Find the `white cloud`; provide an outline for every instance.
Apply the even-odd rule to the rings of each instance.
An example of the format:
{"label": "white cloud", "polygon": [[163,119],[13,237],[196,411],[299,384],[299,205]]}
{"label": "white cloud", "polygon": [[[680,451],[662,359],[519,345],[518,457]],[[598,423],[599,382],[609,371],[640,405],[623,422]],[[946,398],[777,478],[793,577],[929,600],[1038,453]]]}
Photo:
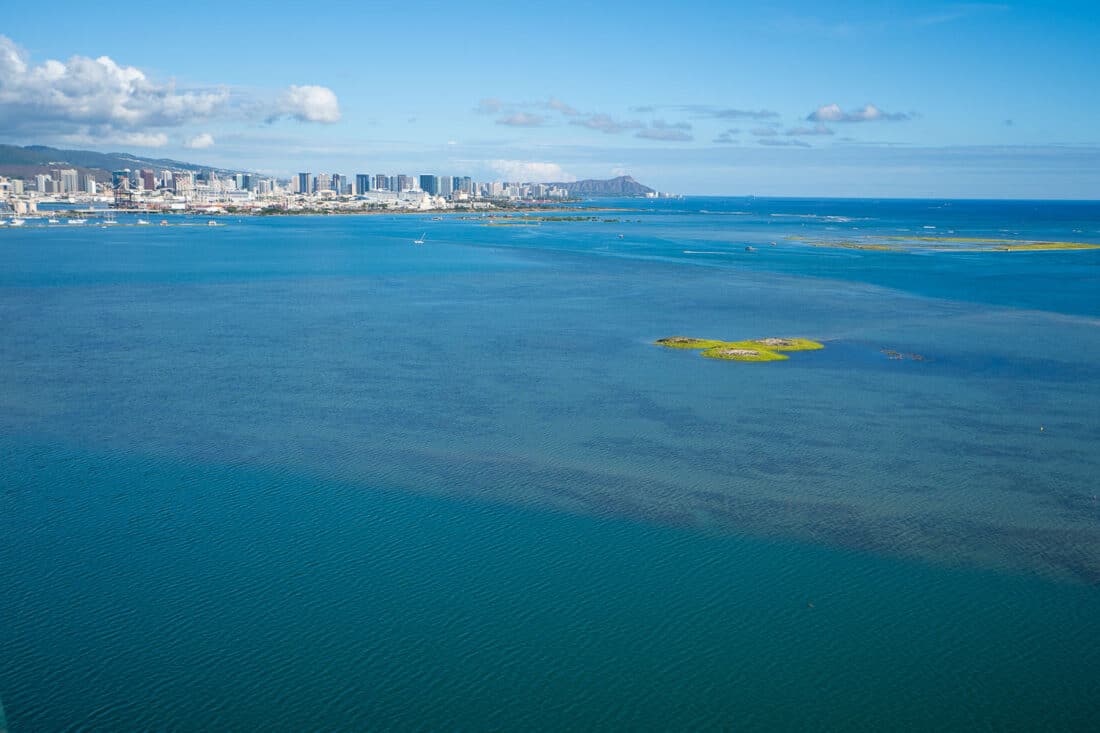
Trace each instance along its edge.
{"label": "white cloud", "polygon": [[651,126],[636,133],[636,137],[640,138],[664,141],[690,141],[694,139],[692,134],[688,133],[692,128],[692,124],[684,122],[669,123],[659,119],[652,121]]}
{"label": "white cloud", "polygon": [[497,120],[497,124],[518,127],[535,127],[542,126],[545,122],[545,118],[540,115],[523,112],[516,113]]}
{"label": "white cloud", "polygon": [[547,162],[512,160],[493,160],[488,162],[488,166],[505,180],[519,182],[567,182],[576,180],[575,176],[568,174],[556,163]]}
{"label": "white cloud", "polygon": [[820,123],[811,127],[801,127],[791,128],[785,131],[783,135],[790,136],[832,136],[834,132]]}
{"label": "white cloud", "polygon": [[213,137],[210,133],[202,133],[200,134],[188,139],[184,143],[184,147],[191,149],[204,149],[212,146],[216,143]]}
{"label": "white cloud", "polygon": [[578,110],[556,98],[551,97],[545,105],[550,109],[555,110],[566,116],[577,116],[581,114]]}
{"label": "white cloud", "polygon": [[327,87],[314,85],[291,85],[284,90],[277,100],[275,112],[268,120],[272,120],[285,116],[304,122],[334,123],[340,120],[341,114],[337,97],[333,91]]}
{"label": "white cloud", "polygon": [[570,124],[581,126],[600,131],[606,134],[617,134],[629,129],[635,129],[643,127],[642,123],[634,120],[626,121],[619,121],[605,114],[595,114],[583,118],[572,120]]}
{"label": "white cloud", "polygon": [[903,121],[911,119],[911,115],[903,113],[887,113],[872,104],[867,104],[861,109],[848,112],[843,111],[837,103],[821,106],[807,117],[807,121],[820,122],[848,122],[885,121]]}
{"label": "white cloud", "polygon": [[500,112],[503,106],[502,102],[496,98],[484,98],[480,100],[478,106],[473,110],[479,114],[496,114]]}
{"label": "white cloud", "polygon": [[[178,126],[209,118],[224,112],[229,102],[229,92],[224,89],[177,90],[175,83],[159,83],[151,80],[138,68],[120,65],[106,55],[95,58],[73,56],[67,61],[48,60],[36,65],[31,62],[27,53],[6,36],[0,35],[0,128],[10,132],[29,132],[41,135],[95,135],[108,138],[117,137],[117,131],[135,131],[150,127]],[[144,137],[146,144],[160,139],[155,136]]]}
{"label": "white cloud", "polygon": [[780,117],[779,113],[772,110],[762,109],[754,110],[750,109],[728,108],[716,107],[712,105],[690,104],[692,105],[681,105],[675,108],[685,112],[710,118],[731,120],[737,119],[758,120],[766,120]]}
{"label": "white cloud", "polygon": [[153,133],[134,132],[130,133],[122,133],[115,136],[114,141],[118,143],[130,146],[158,148],[165,146],[168,142],[168,136],[164,133]]}
{"label": "white cloud", "polygon": [[812,147],[804,141],[796,139],[760,138],[757,142],[762,145],[779,147],[783,146],[790,147],[801,147],[805,148]]}

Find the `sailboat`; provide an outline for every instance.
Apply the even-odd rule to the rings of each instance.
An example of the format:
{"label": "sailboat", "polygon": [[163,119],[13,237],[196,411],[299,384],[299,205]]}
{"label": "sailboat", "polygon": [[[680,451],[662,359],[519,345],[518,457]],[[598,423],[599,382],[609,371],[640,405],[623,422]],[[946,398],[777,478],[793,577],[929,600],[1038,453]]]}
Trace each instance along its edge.
{"label": "sailboat", "polygon": [[426,232],[422,234],[420,238],[416,239],[413,243],[417,245],[422,245],[426,242],[425,241]]}

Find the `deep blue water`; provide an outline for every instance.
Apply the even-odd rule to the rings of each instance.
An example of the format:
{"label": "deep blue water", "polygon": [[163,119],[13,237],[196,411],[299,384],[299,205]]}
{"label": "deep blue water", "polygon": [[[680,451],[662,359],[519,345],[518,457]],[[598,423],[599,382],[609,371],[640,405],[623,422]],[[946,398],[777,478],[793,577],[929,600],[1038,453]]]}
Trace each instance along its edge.
{"label": "deep blue water", "polygon": [[[413,216],[229,219],[222,228],[174,217],[172,227],[45,227],[0,230],[0,578],[0,691],[11,730],[408,729],[1091,729],[1100,711],[1100,252],[888,252],[815,248],[809,241],[855,237],[928,236],[1100,242],[1100,204],[1080,203],[689,199],[610,202],[609,221],[507,226]],[[768,365],[719,362],[651,345],[672,334],[734,339],[790,335],[821,339],[827,348]],[[882,348],[925,357],[891,361]]]}

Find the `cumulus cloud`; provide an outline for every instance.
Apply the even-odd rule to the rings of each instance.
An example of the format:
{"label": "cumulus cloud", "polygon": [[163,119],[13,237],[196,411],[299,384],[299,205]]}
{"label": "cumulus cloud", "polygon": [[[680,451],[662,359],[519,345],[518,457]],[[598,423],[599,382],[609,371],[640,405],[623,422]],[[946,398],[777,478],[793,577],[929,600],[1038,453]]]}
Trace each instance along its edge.
{"label": "cumulus cloud", "polygon": [[496,124],[518,127],[537,127],[541,126],[546,122],[545,117],[535,114],[522,112],[518,112],[496,120]]}
{"label": "cumulus cloud", "polygon": [[903,113],[888,113],[871,104],[867,104],[861,109],[844,112],[837,103],[820,106],[806,118],[809,122],[855,122],[880,121],[903,121],[911,119],[912,115]]}
{"label": "cumulus cloud", "polygon": [[[157,128],[186,128],[216,120],[278,119],[286,116],[306,122],[335,122],[341,117],[336,96],[330,89],[318,86],[290,86],[279,95],[252,97],[225,87],[179,87],[174,81],[162,82],[151,78],[139,68],[123,65],[104,55],[94,58],[76,55],[65,61],[49,59],[37,63],[10,38],[0,35],[0,129],[12,136],[32,136],[39,141],[55,140],[71,144],[113,144],[157,148],[168,144],[169,136]],[[210,133],[193,133],[181,141],[186,147],[199,148],[214,144]]]}
{"label": "cumulus cloud", "polygon": [[[6,36],[0,36],[0,127],[10,132],[26,131],[44,135],[98,135],[110,138],[120,137],[120,132],[140,130],[144,128],[179,126],[210,118],[224,112],[229,103],[229,92],[224,89],[178,90],[174,83],[156,83],[135,67],[121,65],[105,55],[95,58],[74,55],[67,61],[47,60],[37,65],[32,63],[27,53]],[[146,142],[160,139],[152,135]]]}
{"label": "cumulus cloud", "polygon": [[210,133],[202,133],[184,141],[184,147],[191,149],[203,149],[208,148],[214,145],[215,141],[213,137]]}
{"label": "cumulus cloud", "polygon": [[269,117],[269,121],[283,117],[289,117],[302,122],[334,123],[340,120],[341,114],[337,97],[333,91],[327,87],[314,85],[291,85],[281,93],[276,103],[274,113]]}
{"label": "cumulus cloud", "polygon": [[634,120],[623,121],[617,120],[606,114],[593,114],[580,119],[571,120],[570,124],[581,126],[608,134],[617,134],[629,129],[637,129],[643,127],[641,122]]}
{"label": "cumulus cloud", "polygon": [[783,134],[790,137],[807,136],[830,136],[835,133],[820,122],[812,127],[798,127],[787,129]]}
{"label": "cumulus cloud", "polygon": [[566,173],[559,164],[548,162],[497,159],[488,162],[488,166],[505,180],[517,182],[567,182],[576,180],[575,176]]}

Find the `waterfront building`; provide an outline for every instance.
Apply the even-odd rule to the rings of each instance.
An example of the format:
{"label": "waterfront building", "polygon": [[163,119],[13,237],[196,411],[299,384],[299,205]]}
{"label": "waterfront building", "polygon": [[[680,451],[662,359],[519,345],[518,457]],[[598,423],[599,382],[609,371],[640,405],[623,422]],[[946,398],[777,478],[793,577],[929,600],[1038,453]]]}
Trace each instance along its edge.
{"label": "waterfront building", "polygon": [[90,174],[85,174],[81,177],[80,192],[87,194],[94,195],[97,193],[98,187],[94,175]]}
{"label": "waterfront building", "polygon": [[52,192],[52,188],[50,185],[51,179],[49,175],[43,174],[39,174],[35,176],[35,182],[36,190],[41,193],[45,193]]}
{"label": "waterfront building", "polygon": [[370,183],[371,176],[368,174],[356,174],[355,179],[355,194],[362,195],[371,190],[371,181]]}
{"label": "waterfront building", "polygon": [[447,197],[451,196],[453,192],[453,177],[448,176],[437,177],[438,184],[438,188],[436,192],[436,195]]}
{"label": "waterfront building", "polygon": [[399,193],[403,191],[408,191],[414,189],[414,182],[411,176],[401,174],[401,175],[396,176],[396,185],[392,190]]}
{"label": "waterfront building", "polygon": [[385,191],[389,190],[389,184],[388,177],[384,174],[379,173],[374,175],[374,183],[373,190],[380,191]]}
{"label": "waterfront building", "polygon": [[432,175],[426,174],[420,176],[419,180],[420,184],[420,189],[432,196],[437,195],[439,190],[439,177]]}
{"label": "waterfront building", "polygon": [[297,192],[301,194],[306,194],[310,193],[312,189],[311,182],[311,173],[307,172],[300,172],[297,176]]}

